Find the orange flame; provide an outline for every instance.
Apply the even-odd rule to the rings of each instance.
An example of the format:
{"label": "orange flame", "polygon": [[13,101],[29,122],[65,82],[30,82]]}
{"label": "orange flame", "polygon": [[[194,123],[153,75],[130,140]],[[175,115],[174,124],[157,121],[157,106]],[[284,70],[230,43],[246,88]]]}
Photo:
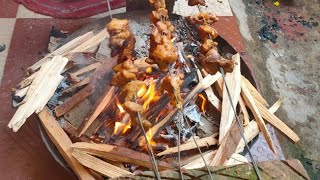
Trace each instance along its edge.
{"label": "orange flame", "polygon": [[205,105],[207,100],[206,99],[202,94],[199,94],[199,96],[202,100],[201,108],[202,112],[205,112]]}
{"label": "orange flame", "polygon": [[147,140],[151,146],[155,146],[156,144],[157,143],[152,140],[152,132],[150,128],[146,135],[147,139]]}
{"label": "orange flame", "polygon": [[147,74],[153,73],[151,72],[153,71],[151,66],[149,67],[147,67],[146,70],[145,70]]}
{"label": "orange flame", "polygon": [[158,96],[156,96],[156,90],[155,92],[156,83],[153,81],[151,81],[148,89],[146,93],[143,95],[142,100],[144,101],[143,106],[144,111],[148,108],[150,103],[157,101],[160,97]]}
{"label": "orange flame", "polygon": [[121,114],[125,112],[125,109],[124,111],[123,107],[119,101],[117,97],[116,100],[116,104],[118,108],[119,109]]}
{"label": "orange flame", "polygon": [[122,131],[122,134],[124,134],[128,131],[127,130],[131,128],[131,121],[126,125],[125,126]]}
{"label": "orange flame", "polygon": [[139,97],[139,98],[145,95],[147,91],[147,87],[144,83],[140,89],[139,89],[137,93],[137,97]]}
{"label": "orange flame", "polygon": [[115,122],[115,125],[113,134],[117,135],[121,133],[119,132],[122,132],[122,130],[124,127],[126,125],[120,122]]}

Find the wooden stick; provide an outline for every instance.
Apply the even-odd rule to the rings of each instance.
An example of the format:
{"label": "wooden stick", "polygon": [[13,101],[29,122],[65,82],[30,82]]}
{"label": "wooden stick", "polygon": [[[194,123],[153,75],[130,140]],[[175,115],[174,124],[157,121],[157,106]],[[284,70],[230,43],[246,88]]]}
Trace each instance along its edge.
{"label": "wooden stick", "polygon": [[[54,93],[63,78],[60,74],[63,67],[67,64],[68,60],[67,58],[62,58],[61,55],[59,59],[58,57],[55,61],[50,61],[44,64],[40,70],[37,76],[30,86],[26,96],[23,101],[21,106],[19,107],[14,115],[10,121],[8,127],[13,129],[14,132],[18,131],[21,126],[23,125],[27,118],[35,112],[39,112],[46,104]],[[47,70],[49,66],[53,67],[47,71],[43,71],[43,69]]]}
{"label": "wooden stick", "polygon": [[[249,124],[245,127],[244,128],[244,135],[248,143],[254,139],[259,133],[259,128],[257,122],[253,120],[249,122]],[[272,107],[270,107],[268,111],[273,114],[277,111],[280,106],[282,102],[282,98],[281,98],[275,103],[274,103]],[[245,143],[243,139],[241,139],[237,147],[236,153],[241,153],[243,150],[245,146]]]}
{"label": "wooden stick", "polygon": [[59,151],[66,161],[75,174],[77,175],[79,179],[87,180],[94,180],[95,178],[89,173],[88,169],[84,168],[81,164],[77,162],[77,160],[72,157],[72,151],[71,147],[72,143],[68,136],[61,128],[56,120],[53,116],[50,111],[46,106],[38,115],[40,119],[40,121],[47,133],[49,137],[58,149]]}
{"label": "wooden stick", "polygon": [[[204,167],[205,165],[203,161],[202,157],[201,157],[197,159],[192,162],[187,164],[184,166],[182,167],[185,169],[196,169]],[[215,150],[213,151],[203,155],[203,157],[207,163],[208,165],[210,162],[214,157],[217,152],[217,150]]]}
{"label": "wooden stick", "polygon": [[85,68],[82,68],[72,73],[68,73],[68,75],[71,81],[74,82],[79,82],[80,80],[78,76],[82,75],[83,74],[91,71],[95,69],[96,69],[101,66],[101,63],[99,62],[95,63],[94,63],[84,67]]}
{"label": "wooden stick", "polygon": [[109,34],[106,28],[104,28],[104,29],[89,39],[87,40],[77,47],[70,51],[71,53],[78,52],[91,52],[91,48],[92,49],[97,46],[104,40],[107,38],[109,38]]}
{"label": "wooden stick", "polygon": [[244,82],[242,82],[241,85],[241,94],[246,104],[250,109],[254,116],[256,121],[258,124],[259,128],[263,134],[268,144],[270,149],[275,153],[276,153],[276,150],[270,134],[260,113],[250,92],[249,91]]}
{"label": "wooden stick", "polygon": [[38,69],[46,62],[50,61],[52,58],[53,57],[57,55],[65,55],[65,54],[73,49],[87,40],[93,36],[93,35],[92,31],[89,32],[72,40],[66,44],[62,46],[53,52],[47,55],[43,58],[36,62],[34,65],[30,66],[27,70],[30,72],[34,72]]}
{"label": "wooden stick", "polygon": [[116,64],[116,60],[117,56],[115,57],[114,57],[104,61],[101,65],[94,73],[91,77],[91,79],[90,83],[76,94],[69,98],[62,104],[56,107],[55,110],[56,116],[59,117],[63,115],[70,110],[80,102],[95,92],[98,88],[100,89],[105,87],[111,80],[113,73],[112,67]]}
{"label": "wooden stick", "polygon": [[123,169],[108,163],[93,156],[82,151],[78,149],[74,149],[72,153],[72,156],[79,161],[82,165],[98,172],[102,174],[107,177],[114,178],[129,174],[133,174],[132,173]]}
{"label": "wooden stick", "polygon": [[[184,106],[196,95],[206,89],[210,86],[218,79],[222,76],[221,75],[218,71],[215,75],[209,75],[207,76],[200,82],[194,87],[184,100],[183,102],[183,106]],[[150,137],[150,139],[153,139],[156,134],[167,124],[171,122],[169,121],[175,116],[178,111],[178,109],[176,108],[169,112],[169,113],[164,119],[159,122],[154,126],[147,131],[147,133]],[[146,144],[145,139],[146,138],[140,138],[139,146],[143,146]]]}
{"label": "wooden stick", "polygon": [[244,126],[247,126],[249,124],[249,120],[250,121],[248,112],[244,102],[241,96],[240,95],[239,102],[240,108],[244,118]]}
{"label": "wooden stick", "polygon": [[36,73],[38,72],[36,72],[34,73],[20,82],[17,86],[18,89],[21,89],[26,87],[30,85],[36,76]]}
{"label": "wooden stick", "polygon": [[[214,145],[216,145],[218,143],[217,139],[212,136],[208,136],[210,137],[207,137],[199,139],[196,140],[199,147],[208,147]],[[180,152],[185,151],[193,149],[196,149],[197,147],[194,141],[193,141],[180,145]],[[157,154],[157,156],[167,155],[170,154],[177,153],[178,151],[178,147],[172,147],[162,152]]]}
{"label": "wooden stick", "polygon": [[[150,158],[147,154],[142,153],[129,149],[122,147],[109,145],[107,144],[94,144],[90,143],[80,142],[81,143],[76,143],[71,146],[75,149],[78,149],[86,152],[89,154],[97,156],[103,158],[111,160],[116,161],[127,163],[134,164],[149,168],[153,168]],[[159,170],[173,169],[172,165],[162,161],[157,161],[158,166]]]}
{"label": "wooden stick", "polygon": [[[205,88],[205,92],[207,96],[208,101],[219,111],[221,112],[221,102],[214,93],[212,88],[210,85],[206,90]],[[203,77],[199,69],[197,69],[197,73],[199,81],[200,83],[203,79]]]}
{"label": "wooden stick", "polygon": [[261,104],[265,106],[269,106],[267,102],[261,95],[258,91],[250,82],[250,81],[243,76],[241,76],[241,81],[245,83],[246,86],[250,92],[254,99],[261,103]]}
{"label": "wooden stick", "polygon": [[89,127],[100,114],[106,107],[108,104],[109,106],[110,101],[113,97],[115,93],[116,89],[114,86],[110,86],[112,87],[107,87],[104,94],[96,103],[93,108],[92,112],[90,112],[88,117],[82,122],[78,130],[78,136],[81,136]]}
{"label": "wooden stick", "polygon": [[288,137],[289,138],[295,143],[297,143],[300,139],[298,135],[293,131],[281,120],[273,114],[269,112],[267,108],[259,102],[256,100],[255,99],[255,103],[258,109],[261,114],[261,116],[273,126]]}
{"label": "wooden stick", "polygon": [[220,124],[219,135],[219,144],[229,130],[232,124],[234,117],[234,113],[232,107],[236,107],[238,103],[240,95],[241,88],[241,81],[240,60],[240,56],[241,55],[237,54],[232,57],[232,59],[238,64],[236,64],[232,73],[227,73],[225,77],[226,82],[225,82],[228,86],[232,100],[232,105],[230,104],[230,100],[228,96],[228,92],[223,90],[222,108]]}
{"label": "wooden stick", "polygon": [[77,83],[70,86],[62,92],[62,94],[66,94],[70,93],[74,91],[78,88],[88,84],[90,83],[90,79],[91,79],[90,77],[86,77],[86,78]]}

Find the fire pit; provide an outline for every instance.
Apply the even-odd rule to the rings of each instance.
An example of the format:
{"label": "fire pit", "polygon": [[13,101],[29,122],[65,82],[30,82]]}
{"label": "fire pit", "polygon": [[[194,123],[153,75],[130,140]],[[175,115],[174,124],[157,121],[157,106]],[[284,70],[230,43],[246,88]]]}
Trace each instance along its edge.
{"label": "fire pit", "polygon": [[[144,173],[148,169],[154,170],[157,178],[157,171],[179,169],[182,177],[184,169],[194,169],[206,167],[208,177],[211,177],[209,166],[226,165],[234,164],[229,159],[237,159],[238,163],[247,159],[240,155],[247,143],[258,135],[260,128],[272,151],[276,151],[263,119],[284,133],[296,143],[300,138],[273,114],[279,107],[280,101],[267,110],[268,104],[256,89],[249,69],[236,52],[225,40],[218,36],[214,38],[219,54],[224,59],[221,65],[232,62],[232,68],[209,74],[204,63],[199,64],[199,51],[203,53],[203,47],[198,37],[198,27],[179,16],[173,16],[169,18],[175,29],[176,36],[165,43],[174,45],[178,60],[169,66],[163,66],[154,60],[150,64],[150,54],[152,47],[149,42],[150,24],[145,12],[129,12],[129,13],[117,15],[117,19],[129,19],[130,30],[136,41],[134,48],[134,61],[120,61],[123,49],[112,47],[115,36],[111,30],[110,19],[101,19],[74,33],[68,38],[73,39],[29,68],[30,76],[19,84],[14,97],[15,105],[19,108],[9,125],[15,132],[22,125],[27,115],[34,112],[39,113],[40,120],[46,132],[68,164],[79,178],[88,178],[102,175],[113,178],[125,175]],[[124,79],[135,75],[133,79],[122,84]],[[92,35],[91,29],[99,33]],[[124,40],[121,45],[131,43]],[[173,77],[181,78],[173,81]],[[109,22],[108,31],[105,27]],[[246,140],[241,139],[242,134]]]}

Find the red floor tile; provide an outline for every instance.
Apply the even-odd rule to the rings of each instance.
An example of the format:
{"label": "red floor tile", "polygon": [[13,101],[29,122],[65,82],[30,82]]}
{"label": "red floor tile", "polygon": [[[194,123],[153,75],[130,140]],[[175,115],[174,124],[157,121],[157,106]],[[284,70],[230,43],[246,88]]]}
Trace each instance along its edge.
{"label": "red floor tile", "polygon": [[46,49],[48,42],[49,34],[52,25],[63,30],[66,30],[71,32],[80,28],[83,24],[87,23],[90,19],[75,20],[39,19],[17,19],[15,28],[13,34],[8,56],[3,78],[0,88],[0,100],[1,104],[0,109],[0,159],[1,179],[73,179],[54,159],[46,148],[40,136],[36,116],[29,118],[23,127],[16,134],[6,127],[15,110],[11,106],[11,88],[15,87],[20,80],[25,76],[25,69],[36,61],[41,58],[38,52]]}
{"label": "red floor tile", "polygon": [[18,8],[19,4],[17,3],[13,0],[0,0],[0,18],[15,18],[16,16],[16,15]]}

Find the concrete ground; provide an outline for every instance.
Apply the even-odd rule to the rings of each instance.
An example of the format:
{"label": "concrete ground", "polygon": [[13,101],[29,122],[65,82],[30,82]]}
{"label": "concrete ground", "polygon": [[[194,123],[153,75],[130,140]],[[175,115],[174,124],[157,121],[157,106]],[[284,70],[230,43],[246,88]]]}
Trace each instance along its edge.
{"label": "concrete ground", "polygon": [[270,104],[274,102],[280,97],[285,97],[281,110],[276,114],[300,136],[301,140],[298,144],[294,145],[283,136],[279,134],[280,143],[287,158],[297,158],[302,162],[312,179],[320,179],[320,116],[319,112],[320,108],[320,94],[319,90],[320,78],[319,72],[320,68],[319,59],[320,61],[320,29],[318,25],[319,21],[320,4],[319,0],[309,0],[303,1],[295,0],[279,1],[280,6],[275,6],[271,0],[264,1],[260,0],[251,1],[237,0],[229,0],[232,10],[237,18],[242,36],[247,50],[254,68],[254,72],[263,96],[266,97]]}

